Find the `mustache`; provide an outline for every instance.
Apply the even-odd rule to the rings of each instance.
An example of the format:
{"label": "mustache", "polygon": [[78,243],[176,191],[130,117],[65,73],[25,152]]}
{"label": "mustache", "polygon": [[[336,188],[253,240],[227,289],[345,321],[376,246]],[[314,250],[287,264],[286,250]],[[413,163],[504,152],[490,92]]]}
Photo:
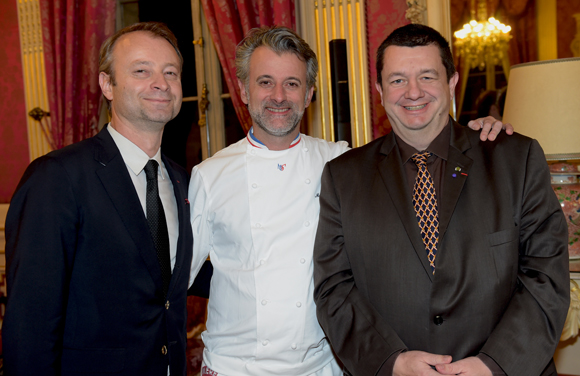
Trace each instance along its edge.
{"label": "mustache", "polygon": [[263,108],[267,107],[278,108],[288,107],[293,108],[294,106],[295,105],[291,102],[285,100],[285,101],[280,102],[276,102],[270,101],[263,103],[262,106]]}

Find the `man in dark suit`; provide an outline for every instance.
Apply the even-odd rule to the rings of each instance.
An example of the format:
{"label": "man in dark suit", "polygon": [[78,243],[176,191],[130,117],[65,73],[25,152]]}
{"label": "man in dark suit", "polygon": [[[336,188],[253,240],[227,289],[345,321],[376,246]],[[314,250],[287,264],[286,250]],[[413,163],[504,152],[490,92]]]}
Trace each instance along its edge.
{"label": "man in dark suit", "polygon": [[160,145],[165,124],[177,115],[182,101],[181,80],[182,60],[175,37],[163,24],[141,23],[122,29],[102,45],[99,82],[110,109],[111,121],[97,136],[46,155],[34,161],[27,169],[12,200],[6,223],[6,245],[8,301],[3,328],[4,366],[7,374],[12,375],[185,375],[186,317],[186,302],[193,243],[187,194],[189,177],[185,170],[160,154]]}
{"label": "man in dark suit", "polygon": [[458,78],[447,41],[433,29],[422,25],[408,25],[394,31],[382,44],[377,53],[377,87],[393,129],[389,135],[346,153],[326,164],[322,180],[320,220],[314,250],[315,299],[319,321],[338,356],[353,375],[556,375],[552,357],[559,339],[569,305],[567,234],[566,221],[550,185],[549,171],[541,148],[536,141],[520,135],[499,135],[494,143],[481,142],[477,133],[454,122],[447,114]]}

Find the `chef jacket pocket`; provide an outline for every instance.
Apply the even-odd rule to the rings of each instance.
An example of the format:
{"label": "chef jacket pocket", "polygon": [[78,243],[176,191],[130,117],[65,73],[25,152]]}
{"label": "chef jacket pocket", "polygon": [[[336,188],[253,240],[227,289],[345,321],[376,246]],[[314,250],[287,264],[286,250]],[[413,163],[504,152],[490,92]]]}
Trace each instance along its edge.
{"label": "chef jacket pocket", "polygon": [[84,373],[88,370],[97,373],[111,373],[118,372],[124,369],[125,355],[125,348],[110,348],[100,349],[86,348],[80,349],[64,348],[62,355],[62,372],[75,372]]}

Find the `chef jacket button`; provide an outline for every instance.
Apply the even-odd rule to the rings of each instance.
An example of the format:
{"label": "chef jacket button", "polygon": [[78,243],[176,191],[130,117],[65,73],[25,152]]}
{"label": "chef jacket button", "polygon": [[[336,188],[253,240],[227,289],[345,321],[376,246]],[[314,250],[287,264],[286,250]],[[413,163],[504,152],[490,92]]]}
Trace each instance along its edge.
{"label": "chef jacket button", "polygon": [[256,183],[253,183],[252,186],[252,188],[256,189],[258,186]]}
{"label": "chef jacket button", "polygon": [[311,180],[310,179],[306,179],[305,182],[306,184],[310,184],[311,182]]}
{"label": "chef jacket button", "polygon": [[170,302],[167,300],[165,304],[166,311],[167,310],[168,310],[170,306]]}
{"label": "chef jacket button", "polygon": [[264,340],[263,342],[262,340],[262,345],[265,346],[267,346],[269,342],[268,340]]}
{"label": "chef jacket button", "polygon": [[167,355],[167,347],[164,345],[163,344],[161,351],[161,352],[163,355]]}
{"label": "chef jacket button", "polygon": [[292,349],[295,350],[297,349],[297,344],[296,343],[292,343],[291,346]]}
{"label": "chef jacket button", "polygon": [[304,147],[303,150],[304,152],[308,152],[308,148],[306,147]]}
{"label": "chef jacket button", "polygon": [[267,299],[266,301],[265,299],[261,301],[262,306],[263,305],[266,305],[267,303]]}
{"label": "chef jacket button", "polygon": [[265,264],[265,260],[261,259],[263,260],[260,260],[260,265],[261,265]]}
{"label": "chef jacket button", "polygon": [[302,305],[301,302],[297,302],[296,305],[299,309]]}
{"label": "chef jacket button", "polygon": [[301,258],[300,261],[300,263],[304,264],[306,260],[303,258]]}
{"label": "chef jacket button", "polygon": [[305,227],[308,227],[310,224],[309,220],[308,222],[307,220],[304,224]]}
{"label": "chef jacket button", "polygon": [[442,325],[444,320],[443,320],[442,316],[438,315],[436,315],[433,320],[434,324],[440,326],[438,325]]}

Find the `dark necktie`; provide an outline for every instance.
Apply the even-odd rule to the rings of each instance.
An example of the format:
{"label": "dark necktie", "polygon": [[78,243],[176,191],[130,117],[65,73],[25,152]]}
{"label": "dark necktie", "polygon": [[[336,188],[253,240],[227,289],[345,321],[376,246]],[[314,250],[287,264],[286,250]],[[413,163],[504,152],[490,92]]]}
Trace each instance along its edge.
{"label": "dark necktie", "polygon": [[171,274],[169,237],[168,232],[166,219],[162,203],[159,196],[158,183],[158,163],[154,160],[149,160],[144,169],[146,174],[147,183],[146,200],[146,215],[152,237],[156,248],[157,257],[161,268],[163,281],[164,294],[166,295],[168,290]]}
{"label": "dark necktie", "polygon": [[424,244],[427,252],[428,260],[431,266],[433,274],[435,273],[435,262],[439,233],[438,213],[437,206],[436,194],[432,177],[427,168],[426,160],[433,154],[427,151],[413,154],[412,159],[418,167],[418,172],[414,186],[413,199],[413,204]]}

